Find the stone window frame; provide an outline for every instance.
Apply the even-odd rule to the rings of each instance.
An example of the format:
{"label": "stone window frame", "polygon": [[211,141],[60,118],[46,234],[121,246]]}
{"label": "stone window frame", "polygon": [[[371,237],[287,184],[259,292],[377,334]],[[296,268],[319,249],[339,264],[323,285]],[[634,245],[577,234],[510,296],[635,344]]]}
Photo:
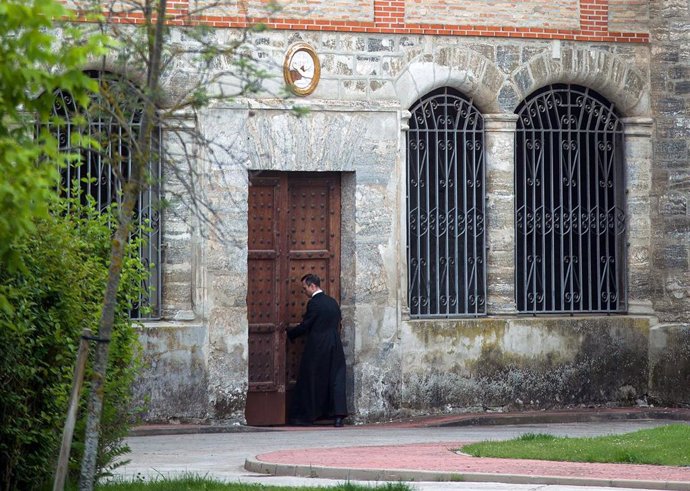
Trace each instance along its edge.
{"label": "stone window frame", "polygon": [[[458,265],[463,262],[465,266],[449,266],[448,270],[456,269],[457,280],[448,279],[448,289],[457,293],[457,312],[411,313],[416,319],[447,318],[472,318],[486,315],[486,229],[483,221],[485,214],[485,155],[483,121],[483,116],[470,99],[453,88],[442,87],[422,96],[414,105],[418,108],[428,101],[436,99],[440,96],[453,97],[463,102],[463,106],[469,110],[468,118],[459,119],[466,127],[455,129],[456,142],[460,142],[474,134],[476,149],[474,164],[479,176],[477,182],[470,182],[469,187],[465,180],[458,178],[456,185],[457,193],[469,194],[473,188],[478,201],[474,203],[466,202],[464,210],[460,202],[455,210],[454,221],[464,212],[467,216],[466,230],[462,235],[463,239],[455,239],[455,246],[460,250],[464,239],[466,256],[457,261]],[[433,261],[439,251],[431,249],[426,256],[415,256],[420,259]],[[407,238],[412,232],[411,219],[407,211],[407,218],[405,228]],[[409,251],[405,256],[408,269],[413,253]],[[476,117],[476,125],[467,129],[467,122]],[[457,144],[457,152],[466,155],[464,151],[465,145]],[[444,309],[443,295],[435,299],[440,302],[439,310]],[[457,155],[455,164],[465,164],[465,160]],[[455,309],[449,300],[445,307],[448,312]],[[449,162],[438,159],[432,163],[440,166]],[[453,165],[454,172],[459,173],[464,171],[459,170],[460,165]],[[443,130],[433,130],[433,139]],[[444,230],[444,235],[448,234],[453,228],[449,227]],[[412,143],[409,135],[406,144],[409,148]],[[406,189],[410,187],[410,182],[406,180]],[[427,190],[430,203],[432,193]],[[441,289],[438,280],[435,289]],[[409,168],[410,162],[406,162],[405,169]],[[474,267],[474,274],[467,275]],[[419,204],[419,208],[430,211]],[[472,217],[478,222],[472,224]],[[467,266],[468,259],[473,266]],[[462,290],[465,298],[460,299],[461,295]],[[480,203],[477,208],[471,205]],[[475,289],[467,288],[473,284]],[[446,246],[451,242],[446,239]],[[473,249],[475,256],[470,255]],[[408,302],[411,297],[408,291]]]}
{"label": "stone window frame", "polygon": [[[153,261],[148,281],[144,281],[145,291],[140,298],[151,308],[151,312],[141,314],[139,306],[130,311],[133,320],[142,322],[157,321],[161,318],[162,306],[162,285],[163,281],[162,248],[162,213],[158,207],[163,191],[162,180],[162,160],[159,153],[159,157],[148,162],[149,170],[155,182],[147,185],[140,193],[134,211],[133,223],[148,223],[151,231],[138,233],[149,237],[147,243],[140,246],[140,256],[146,266]],[[120,201],[117,190],[119,186],[115,183],[118,172],[101,170],[105,175],[96,176],[96,181],[80,184],[81,191],[92,196],[102,211],[113,202]],[[130,78],[109,67],[97,66],[85,67],[83,72],[95,80],[108,80],[124,87],[123,91],[135,98],[139,81]],[[103,124],[112,125],[108,122],[103,123],[101,119],[95,124],[88,116],[86,125],[78,123],[75,127],[71,122],[67,113],[66,126],[59,139],[70,143],[73,130],[81,133],[85,131],[91,134],[91,127],[100,128]],[[77,178],[81,180],[85,177],[94,177],[91,173],[92,166],[102,167],[100,154],[96,153],[96,162],[92,161],[90,157],[75,170],[76,177],[71,174],[71,167],[63,178],[70,180]],[[117,148],[129,148],[132,140],[127,140],[121,135],[130,133],[118,124]],[[71,111],[65,104],[71,104],[69,92],[58,89],[63,106],[59,109],[56,103],[54,110]],[[155,136],[155,145],[158,149],[162,144],[161,128],[156,125],[153,129]],[[137,109],[130,117],[126,126],[137,128],[141,121],[136,118]],[[65,182],[65,188],[69,197],[72,190],[73,182]],[[82,167],[87,167],[86,174],[82,174]],[[82,148],[81,152],[92,153]],[[102,202],[102,198],[107,198],[108,202]],[[142,206],[141,200],[147,203]],[[120,162],[125,167],[126,162]]]}
{"label": "stone window frame", "polygon": [[[469,97],[484,116],[487,214],[487,315],[516,315],[514,257],[514,150],[517,116],[513,113],[520,101],[539,88],[553,84],[576,84],[593,89],[615,104],[624,128],[624,180],[628,221],[626,225],[628,305],[627,314],[654,314],[651,299],[651,208],[652,138],[654,126],[651,109],[649,81],[638,68],[610,51],[593,49],[586,45],[574,44],[563,47],[559,41],[553,41],[550,49],[545,49],[509,74],[504,74],[494,62],[465,45],[436,46],[432,53],[419,53],[394,80],[394,88],[400,103],[400,173],[399,184],[403,190],[407,177],[403,166],[406,161],[405,144],[411,104],[426,93],[443,86],[452,87]],[[399,280],[402,320],[410,320],[408,304],[407,265],[403,260],[400,267]],[[400,256],[405,257],[406,246],[406,214],[400,211]],[[407,207],[401,202],[401,211]]]}
{"label": "stone window frame", "polygon": [[[520,313],[540,316],[552,314],[623,314],[627,312],[626,261],[621,261],[626,251],[624,178],[623,169],[623,125],[613,104],[592,89],[575,84],[550,84],[536,91],[523,100],[516,110],[519,117],[516,131],[514,192],[516,197],[515,235],[516,301]],[[606,158],[610,164],[609,185],[601,190],[598,163]],[[573,165],[571,181],[564,172],[564,165]],[[601,212],[607,213],[608,221],[601,225]],[[568,226],[568,219],[574,212],[577,218]],[[530,214],[533,218],[533,230],[529,231]],[[611,147],[597,147],[596,141]],[[594,224],[586,225],[593,215]],[[530,161],[534,172],[530,178]],[[607,285],[598,290],[605,279]]]}

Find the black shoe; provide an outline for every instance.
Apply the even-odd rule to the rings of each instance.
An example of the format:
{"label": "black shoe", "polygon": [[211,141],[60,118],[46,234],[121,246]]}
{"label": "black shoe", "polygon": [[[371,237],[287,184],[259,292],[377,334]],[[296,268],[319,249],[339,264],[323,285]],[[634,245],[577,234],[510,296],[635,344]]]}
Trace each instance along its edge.
{"label": "black shoe", "polygon": [[336,417],[334,423],[334,427],[335,427],[339,428],[344,426],[343,420],[344,419],[340,417]]}
{"label": "black shoe", "polygon": [[303,426],[301,427],[307,426],[311,426],[314,424],[310,421],[297,419],[292,419],[294,420],[289,420],[288,425],[291,426]]}

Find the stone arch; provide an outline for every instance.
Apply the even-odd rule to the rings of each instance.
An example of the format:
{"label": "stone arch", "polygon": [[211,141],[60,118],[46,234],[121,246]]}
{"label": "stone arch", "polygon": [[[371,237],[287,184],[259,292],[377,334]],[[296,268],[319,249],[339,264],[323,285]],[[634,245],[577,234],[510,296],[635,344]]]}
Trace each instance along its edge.
{"label": "stone arch", "polygon": [[475,51],[465,46],[442,46],[435,49],[433,53],[422,53],[414,58],[394,81],[395,91],[403,108],[408,108],[418,99],[435,89],[446,86],[456,89],[472,100],[474,105],[483,113],[495,113],[499,110],[498,97],[499,91],[504,82],[505,77],[492,61]]}
{"label": "stone arch", "polygon": [[146,82],[145,74],[138,71],[129,70],[120,63],[118,63],[107,57],[106,58],[89,62],[83,66],[83,71],[90,71],[107,73],[111,73],[132,83],[140,86],[144,86]]}
{"label": "stone arch", "polygon": [[573,83],[591,88],[614,103],[621,115],[626,117],[649,116],[651,112],[649,89],[644,78],[636,68],[618,56],[609,52],[575,47],[562,49],[560,58],[553,58],[551,51],[535,56],[512,73],[509,81],[502,91],[514,91],[516,97],[511,99],[511,107],[503,107],[504,112],[513,112],[519,103],[537,89],[555,83]]}
{"label": "stone arch", "polygon": [[[146,87],[146,74],[141,71],[136,71],[128,69],[121,64],[108,57],[104,59],[91,61],[83,66],[83,71],[93,71],[97,72],[110,73],[140,88]],[[161,81],[162,92],[157,102],[159,109],[170,108],[181,95],[186,93],[192,88],[181,84],[175,91],[171,83],[167,78],[163,77]]]}

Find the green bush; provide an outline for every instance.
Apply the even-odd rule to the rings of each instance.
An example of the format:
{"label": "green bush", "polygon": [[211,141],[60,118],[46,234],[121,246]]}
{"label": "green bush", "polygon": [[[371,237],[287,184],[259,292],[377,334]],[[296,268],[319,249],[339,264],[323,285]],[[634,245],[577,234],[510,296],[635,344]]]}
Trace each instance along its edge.
{"label": "green bush", "polygon": [[[107,272],[110,244],[109,215],[96,212],[92,203],[83,207],[75,200],[55,200],[50,218],[36,220],[34,233],[23,238],[15,245],[16,252],[22,259],[23,267],[18,271],[0,263],[0,293],[9,301],[0,310],[0,453],[0,489],[40,489],[52,480],[63,428],[81,331],[88,327],[96,334]],[[132,255],[126,263],[114,331],[111,342],[106,388],[106,399],[102,422],[98,464],[100,473],[105,474],[113,465],[113,459],[127,451],[122,441],[130,425],[130,388],[138,367],[138,347],[136,334],[128,315],[127,298],[135,298],[145,272],[140,262]],[[82,391],[80,418],[75,432],[70,464],[73,477],[78,468],[83,446],[87,384]]]}
{"label": "green bush", "polygon": [[[90,94],[98,90],[97,82],[89,77],[82,67],[91,59],[105,54],[109,39],[103,35],[86,33],[78,24],[72,25],[59,22],[74,14],[62,2],[55,0],[1,0],[0,8],[0,177],[0,259],[10,266],[19,264],[20,259],[16,254],[25,233],[35,233],[35,217],[46,218],[57,175],[56,166],[36,166],[36,161],[49,160],[53,163],[68,163],[72,156],[61,148],[56,138],[47,129],[35,134],[36,122],[45,124],[50,121],[54,128],[58,121],[53,111],[54,91],[58,88],[68,90],[80,108],[88,103]],[[61,30],[59,42],[53,29],[55,20],[60,23]],[[0,295],[0,303],[6,304],[5,300]]]}

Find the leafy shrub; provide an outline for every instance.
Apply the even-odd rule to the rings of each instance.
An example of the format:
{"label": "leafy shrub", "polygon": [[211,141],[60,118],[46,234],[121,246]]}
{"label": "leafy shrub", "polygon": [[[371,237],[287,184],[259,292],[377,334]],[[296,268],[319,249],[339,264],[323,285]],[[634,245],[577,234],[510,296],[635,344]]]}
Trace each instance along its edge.
{"label": "leafy shrub", "polygon": [[[0,131],[0,249],[0,260],[15,266],[20,260],[14,243],[21,240],[25,233],[36,232],[34,217],[47,217],[50,198],[54,191],[56,172],[55,166],[36,166],[35,162],[45,159],[55,163],[70,161],[70,155],[60,149],[57,139],[47,131],[34,135],[35,122],[56,122],[53,112],[53,92],[57,87],[68,89],[79,106],[88,103],[90,93],[97,90],[97,83],[81,70],[90,58],[105,54],[107,39],[104,35],[87,34],[76,25],[61,24],[62,32],[59,44],[52,30],[55,19],[65,19],[71,15],[63,2],[52,0],[1,0],[0,5]],[[43,92],[48,96],[35,97]],[[6,303],[0,295],[0,303]]]}
{"label": "leafy shrub", "polygon": [[[109,213],[100,214],[91,203],[80,205],[77,200],[55,199],[51,217],[35,221],[35,233],[24,237],[14,246],[24,265],[18,270],[0,263],[0,293],[9,301],[0,308],[0,467],[0,489],[10,490],[17,489],[28,490],[41,488],[52,479],[61,439],[81,331],[88,327],[96,334],[107,273],[110,245]],[[134,327],[129,319],[127,298],[136,298],[145,272],[140,262],[131,254],[126,263],[111,344],[100,439],[98,465],[101,476],[113,466],[113,459],[127,451],[122,441],[130,425],[130,387],[138,367],[138,345]],[[88,385],[84,385],[80,405],[80,417],[75,432],[70,465],[73,475],[78,468],[83,446]]]}

